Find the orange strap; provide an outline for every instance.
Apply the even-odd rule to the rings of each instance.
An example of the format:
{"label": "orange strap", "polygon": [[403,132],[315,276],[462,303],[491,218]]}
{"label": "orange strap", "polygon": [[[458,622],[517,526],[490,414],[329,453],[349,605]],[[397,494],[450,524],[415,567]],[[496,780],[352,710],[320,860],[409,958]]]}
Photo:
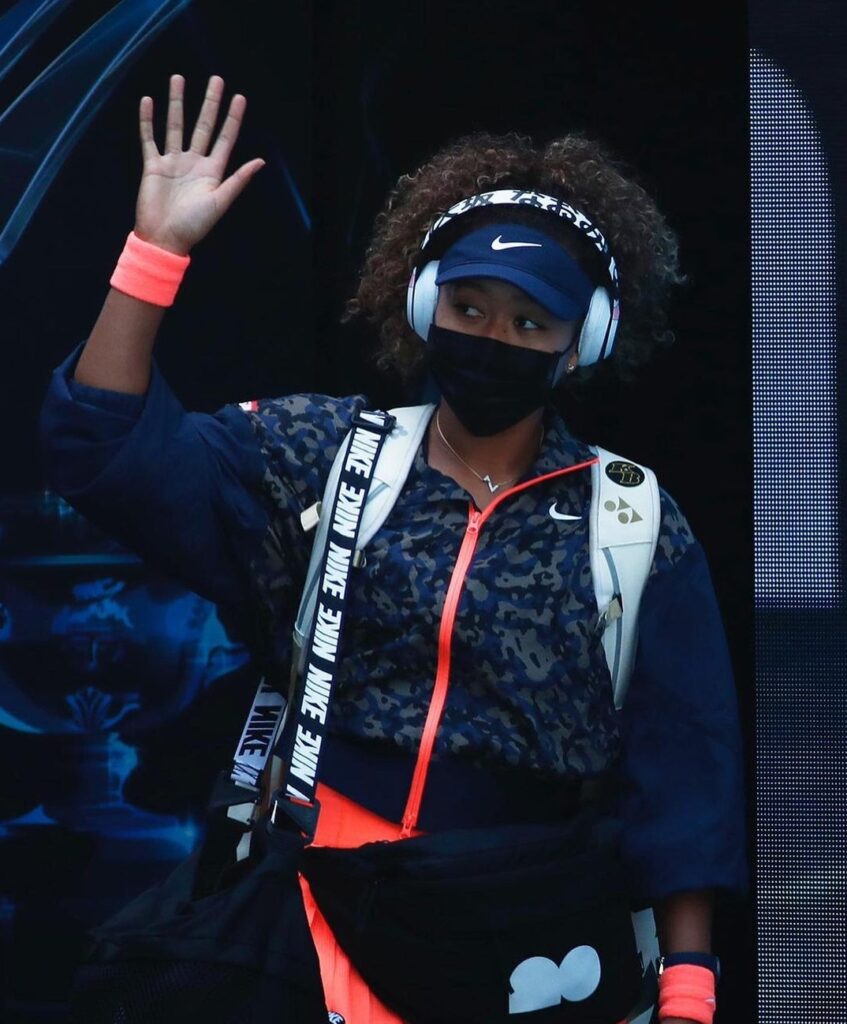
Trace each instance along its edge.
{"label": "orange strap", "polygon": [[178,289],[191,259],[189,255],[180,255],[143,240],[131,230],[109,283],[116,289],[135,298],[152,304],[166,307],[173,305]]}
{"label": "orange strap", "polygon": [[691,964],[677,964],[664,969],[659,976],[659,987],[658,1018],[660,1022],[668,1018],[681,1018],[703,1024],[712,1024],[716,1006],[715,991],[715,974],[707,967]]}
{"label": "orange strap", "polygon": [[[300,882],[309,926],[318,957],[327,1010],[340,1015],[350,1024],[404,1024],[401,1018],[382,1003],[370,989],[337,941],[328,923],[319,910],[307,881],[301,875]],[[400,825],[377,815],[318,781],[316,795],[321,805],[314,845],[348,848],[379,840],[399,841]]]}

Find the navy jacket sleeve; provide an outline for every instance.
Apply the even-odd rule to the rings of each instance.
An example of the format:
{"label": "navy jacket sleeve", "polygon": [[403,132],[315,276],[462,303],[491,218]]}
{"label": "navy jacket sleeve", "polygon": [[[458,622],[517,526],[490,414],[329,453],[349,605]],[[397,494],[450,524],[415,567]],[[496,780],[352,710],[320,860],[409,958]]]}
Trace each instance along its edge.
{"label": "navy jacket sleeve", "polygon": [[85,517],[168,576],[177,579],[193,591],[215,602],[241,602],[247,595],[247,568],[238,544],[258,544],[268,525],[267,505],[260,499],[264,464],[250,421],[238,404],[227,405],[214,414],[186,412],[166,382],[154,360],[149,388],[145,395],[132,395],[84,385],[72,378],[84,341],[53,371],[40,414],[39,437],[47,483]]}
{"label": "navy jacket sleeve", "polygon": [[741,735],[734,679],[723,626],[705,555],[672,499],[662,491],[663,519],[656,556],[642,600],[636,661],[627,695],[620,713],[623,780],[621,794],[625,831],[625,862],[632,873],[634,890],[646,904],[679,891],[713,888],[745,894],[749,885],[746,851],[746,814]]}

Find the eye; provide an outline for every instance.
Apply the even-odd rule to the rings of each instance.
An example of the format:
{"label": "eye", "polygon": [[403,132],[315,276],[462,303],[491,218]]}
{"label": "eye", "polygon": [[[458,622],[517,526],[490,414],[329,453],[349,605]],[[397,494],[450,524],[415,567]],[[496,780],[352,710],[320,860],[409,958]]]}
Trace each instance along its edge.
{"label": "eye", "polygon": [[[453,304],[455,309],[464,315],[474,318],[482,315],[481,311],[476,307],[467,303],[457,302]],[[467,312],[473,310],[472,314]]]}
{"label": "eye", "polygon": [[[546,330],[545,325],[528,317],[518,316],[515,320],[516,325],[522,329],[527,329],[532,331],[539,330]],[[531,325],[529,326],[521,326],[523,325]]]}

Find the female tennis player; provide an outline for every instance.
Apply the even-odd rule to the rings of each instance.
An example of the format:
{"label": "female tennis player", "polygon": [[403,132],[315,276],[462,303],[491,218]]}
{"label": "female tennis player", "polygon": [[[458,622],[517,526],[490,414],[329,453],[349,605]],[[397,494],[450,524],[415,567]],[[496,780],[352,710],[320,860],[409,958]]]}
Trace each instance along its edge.
{"label": "female tennis player", "polygon": [[[669,290],[680,281],[675,237],[650,197],[596,142],[570,134],[538,147],[521,135],[476,134],[454,141],[395,184],[380,215],[346,319],[366,316],[379,342],[374,371],[391,370],[415,393],[426,382],[439,393],[401,492],[353,578],[330,743],[322,760],[317,844],[345,846],[464,827],[561,820],[596,791],[624,824],[621,851],[634,908],[654,907],[662,955],[658,1019],[670,1024],[713,1021],[718,962],[710,947],[714,895],[747,891],[740,733],[730,660],[704,553],[675,502],[660,488],[658,539],[638,612],[638,641],[626,700],[616,709],[602,635],[609,616],[598,611],[589,547],[592,447],[571,435],[558,409],[607,357],[624,374],[670,340],[666,312]],[[94,329],[54,371],[40,422],[50,485],[85,515],[164,572],[221,605],[251,607],[265,628],[262,652],[287,674],[291,629],[310,552],[300,516],[320,499],[333,456],[368,398],[307,393],[231,402],[214,415],[184,411],[152,357],[163,311],[173,303],[193,251],[265,163],[258,157],[225,175],[247,102],[235,94],[216,132],[225,82],[212,75],[187,148],[184,140],[182,75],[171,76],[164,150],[153,139],[153,100],[143,96],[139,116],[143,169],[134,224]],[[355,1024],[402,1024],[402,1017],[377,997],[340,946],[304,881],[303,890],[331,1020]],[[642,482],[638,465],[623,458],[611,472],[623,488]],[[626,526],[641,518],[635,498],[615,504],[615,516]],[[521,1013],[553,1005],[530,991]],[[431,999],[451,1003],[434,977]]]}

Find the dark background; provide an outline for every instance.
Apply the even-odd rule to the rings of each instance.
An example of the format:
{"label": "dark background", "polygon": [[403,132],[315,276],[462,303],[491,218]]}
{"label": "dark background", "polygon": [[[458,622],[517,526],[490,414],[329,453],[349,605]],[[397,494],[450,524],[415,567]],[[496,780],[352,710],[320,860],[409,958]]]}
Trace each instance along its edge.
{"label": "dark background", "polygon": [[[227,93],[244,92],[249,106],[231,166],[260,155],[269,162],[210,235],[198,246],[176,304],[167,314],[157,347],[157,361],[186,408],[211,411],[227,402],[307,390],[339,394],[366,391],[382,406],[407,400],[392,380],[379,380],[366,362],[372,340],[366,328],[338,323],[344,301],[352,294],[374,217],[394,181],[451,138],[477,128],[528,133],[540,142],[575,129],[602,140],[652,195],[680,237],[682,267],[690,280],[674,299],[671,322],[679,340],[631,386],[608,384],[565,412],[575,432],[651,466],[685,512],[708,554],[734,660],[747,752],[752,836],[753,609],[748,96],[747,25],[743,4],[689,17],[679,7],[568,2],[452,3],[447,2],[278,4],[241,0],[238,4],[197,2],[175,20],[132,65],[65,163],[13,255],[0,269],[0,323],[6,372],[0,375],[0,436],[4,437],[2,487],[7,496],[39,495],[43,488],[35,421],[51,370],[91,328],[108,289],[108,278],[131,226],[141,165],[137,131],[137,99],[153,94],[159,141],[169,73],[187,75],[187,126],[197,116],[207,75],[222,74]],[[68,913],[49,951],[55,970],[45,978],[36,918],[15,932],[16,970],[6,979],[14,1020],[56,1019],[75,952],[80,914]],[[754,1020],[755,962],[752,902],[718,905],[715,945],[725,962],[718,1022]],[[0,85],[1,108],[110,4],[75,3]],[[185,785],[182,801],[199,808],[215,761],[208,750]],[[34,742],[23,756],[48,756],[50,744]],[[21,906],[38,886],[34,877]]]}
{"label": "dark background", "polygon": [[[775,190],[761,197],[760,217],[779,207],[794,218],[794,232],[787,219],[777,237],[759,239],[758,273],[764,275],[786,243],[798,253],[791,276],[779,283],[788,290],[801,281],[806,301],[799,305],[795,294],[785,296],[794,317],[772,327],[764,300],[756,312],[760,328],[755,342],[762,370],[753,384],[757,395],[757,480],[802,480],[806,465],[836,481],[837,500],[811,503],[810,534],[803,538],[792,521],[790,534],[799,564],[812,581],[816,575],[832,587],[827,601],[769,586],[768,567],[779,548],[777,525],[757,521],[757,546],[763,569],[757,573],[756,648],[756,730],[758,813],[757,893],[759,946],[759,1019],[768,1024],[847,1021],[847,971],[843,955],[846,916],[847,782],[847,689],[845,683],[847,612],[844,601],[844,476],[839,467],[847,432],[843,397],[847,374],[844,344],[847,210],[847,137],[843,99],[847,85],[847,19],[838,0],[749,0],[750,44],[775,67],[798,98],[804,118],[783,116],[776,133],[759,144],[771,146],[775,181],[788,169],[798,179],[804,158],[813,153],[821,171],[789,190]],[[813,558],[815,524],[837,542],[841,561]],[[768,366],[767,353],[780,340],[795,341],[797,356],[774,371]],[[808,434],[822,423],[821,410],[838,398],[838,421],[811,445]],[[798,214],[808,196],[820,212],[817,223],[832,229],[821,239]],[[822,279],[835,282],[834,292],[826,291],[826,313],[818,320],[818,306],[807,297]],[[829,380],[829,361],[816,359],[819,343],[836,355],[836,381]],[[803,379],[810,388],[799,417],[794,380]],[[801,150],[799,134],[804,129],[815,141]],[[811,349],[800,336],[813,337],[823,324]]]}

